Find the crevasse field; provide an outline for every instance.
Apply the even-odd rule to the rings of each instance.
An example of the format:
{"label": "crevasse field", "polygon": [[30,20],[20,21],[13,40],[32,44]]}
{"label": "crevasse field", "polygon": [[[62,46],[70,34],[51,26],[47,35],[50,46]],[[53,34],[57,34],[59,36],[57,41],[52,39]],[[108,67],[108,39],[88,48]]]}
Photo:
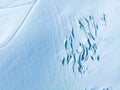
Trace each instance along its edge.
{"label": "crevasse field", "polygon": [[120,39],[119,41],[120,33],[120,0],[58,0],[0,0],[0,90],[120,90]]}

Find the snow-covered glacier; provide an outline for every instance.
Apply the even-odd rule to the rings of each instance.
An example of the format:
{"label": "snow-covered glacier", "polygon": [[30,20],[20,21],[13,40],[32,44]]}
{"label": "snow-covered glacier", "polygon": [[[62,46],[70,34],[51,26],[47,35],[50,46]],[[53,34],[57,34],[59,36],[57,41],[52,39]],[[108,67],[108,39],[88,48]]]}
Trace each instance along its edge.
{"label": "snow-covered glacier", "polygon": [[92,0],[94,1],[86,0],[0,0],[0,90],[119,90],[120,88],[120,60],[119,54],[120,46],[119,48],[120,42],[119,37],[120,33],[119,26],[120,21],[119,18],[120,0]]}

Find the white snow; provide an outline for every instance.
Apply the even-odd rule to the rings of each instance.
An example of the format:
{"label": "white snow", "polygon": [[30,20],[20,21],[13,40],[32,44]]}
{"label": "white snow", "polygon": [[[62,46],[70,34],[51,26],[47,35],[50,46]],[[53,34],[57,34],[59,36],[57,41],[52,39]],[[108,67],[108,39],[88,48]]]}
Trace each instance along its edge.
{"label": "white snow", "polygon": [[[119,12],[120,6],[119,0],[92,0],[94,1],[86,0],[0,0],[0,90],[120,90],[120,55],[119,57],[120,50],[120,39],[119,41],[120,32],[119,28],[120,18]],[[98,25],[97,34],[96,36],[95,32],[95,28],[94,24]],[[90,16],[95,18],[90,20]],[[86,40],[90,39],[90,43]],[[91,42],[90,50],[89,48]],[[88,24],[87,19],[89,22]],[[94,41],[93,36],[95,39]],[[67,43],[64,42],[67,41]]]}

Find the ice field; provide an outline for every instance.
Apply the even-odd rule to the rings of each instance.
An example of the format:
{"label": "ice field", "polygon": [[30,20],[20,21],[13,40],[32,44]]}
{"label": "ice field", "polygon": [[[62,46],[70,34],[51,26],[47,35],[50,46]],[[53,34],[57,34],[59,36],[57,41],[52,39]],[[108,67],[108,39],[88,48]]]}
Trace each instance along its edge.
{"label": "ice field", "polygon": [[0,0],[0,90],[120,90],[120,55],[119,57],[120,49],[120,39],[119,41],[120,33],[120,15],[119,11],[120,7],[120,1],[118,0],[64,0]]}

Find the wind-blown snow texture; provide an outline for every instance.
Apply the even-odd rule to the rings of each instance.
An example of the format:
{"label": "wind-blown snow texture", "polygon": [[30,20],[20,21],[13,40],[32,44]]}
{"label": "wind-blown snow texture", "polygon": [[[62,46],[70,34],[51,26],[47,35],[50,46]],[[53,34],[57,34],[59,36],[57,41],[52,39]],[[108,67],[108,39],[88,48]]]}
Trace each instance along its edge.
{"label": "wind-blown snow texture", "polygon": [[119,12],[120,6],[119,0],[92,0],[94,1],[86,0],[26,0],[0,0],[0,90],[119,90],[120,88],[120,55],[119,57],[120,49],[120,39],[119,41],[120,32],[119,28],[120,18]]}

